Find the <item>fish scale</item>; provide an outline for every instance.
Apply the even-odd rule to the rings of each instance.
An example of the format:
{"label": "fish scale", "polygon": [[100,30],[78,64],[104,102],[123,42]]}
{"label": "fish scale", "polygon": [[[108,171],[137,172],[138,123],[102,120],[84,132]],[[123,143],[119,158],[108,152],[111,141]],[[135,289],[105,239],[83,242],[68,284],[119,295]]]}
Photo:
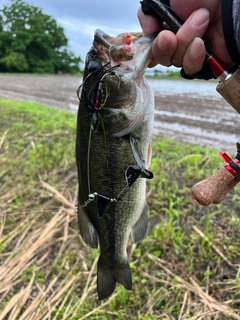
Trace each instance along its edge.
{"label": "fish scale", "polygon": [[[120,38],[110,37],[101,31],[96,30],[93,45],[86,57],[86,64],[78,113],[76,145],[76,156],[79,182],[78,215],[79,229],[84,241],[93,248],[97,248],[99,243],[100,252],[97,275],[97,285],[98,297],[102,300],[110,296],[114,290],[117,281],[127,289],[132,289],[131,273],[126,250],[130,233],[134,242],[138,242],[145,237],[147,229],[146,184],[146,179],[140,177],[148,177],[149,172],[145,166],[151,160],[151,135],[153,123],[154,103],[153,93],[143,77],[145,69],[151,59],[151,46],[154,36],[147,37],[131,36],[132,41],[129,46],[133,61],[129,61],[129,51],[125,60],[121,54],[121,64],[116,62],[109,52],[115,41],[121,51]],[[140,173],[139,178],[135,179],[131,186],[127,184],[126,173],[130,166],[133,174]],[[91,126],[93,116],[97,126],[92,131]],[[99,202],[103,213],[101,217],[99,211]],[[112,52],[118,56],[116,47]],[[135,141],[131,145],[130,141]]]}

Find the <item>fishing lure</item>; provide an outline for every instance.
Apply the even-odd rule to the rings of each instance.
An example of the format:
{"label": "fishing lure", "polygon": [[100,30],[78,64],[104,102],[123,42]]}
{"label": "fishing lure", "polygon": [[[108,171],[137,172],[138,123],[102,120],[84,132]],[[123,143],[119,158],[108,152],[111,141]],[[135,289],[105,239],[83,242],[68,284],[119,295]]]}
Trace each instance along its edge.
{"label": "fishing lure", "polygon": [[[80,96],[82,92],[84,103],[89,110],[92,116],[90,123],[90,127],[93,131],[97,130],[100,118],[103,128],[104,128],[103,122],[101,117],[100,112],[104,106],[108,98],[107,87],[106,88],[106,93],[104,99],[103,84],[104,78],[109,75],[114,76],[120,77],[113,71],[121,65],[117,65],[109,68],[102,73],[102,70],[108,66],[110,62],[103,66],[99,62],[94,61],[90,64],[89,69],[90,73],[84,80],[77,90],[77,95],[79,100],[82,101]],[[93,86],[90,88],[87,94],[87,84],[90,78],[98,76],[100,75]],[[119,81],[120,84],[120,78]]]}

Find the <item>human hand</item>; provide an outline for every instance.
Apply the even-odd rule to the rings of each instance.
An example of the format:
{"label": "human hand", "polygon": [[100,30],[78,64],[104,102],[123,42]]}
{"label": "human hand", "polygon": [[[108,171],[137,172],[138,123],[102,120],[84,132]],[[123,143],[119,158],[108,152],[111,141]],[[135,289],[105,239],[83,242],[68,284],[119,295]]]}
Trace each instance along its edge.
{"label": "human hand", "polygon": [[149,66],[150,67],[160,64],[167,66],[173,64],[177,66],[182,66],[186,74],[190,75],[199,72],[202,68],[203,63],[205,59],[205,54],[206,50],[203,40],[200,38],[204,37],[208,45],[218,58],[224,62],[227,66],[231,66],[233,62],[228,53],[223,34],[221,16],[221,0],[212,0],[211,2],[206,0],[200,0],[196,2],[193,0],[170,0],[171,9],[185,22],[175,35],[174,33],[169,30],[163,30],[162,24],[153,17],[151,16],[144,15],[140,8],[138,12],[138,16],[144,35],[157,31],[161,31],[155,40],[152,47],[153,59]]}

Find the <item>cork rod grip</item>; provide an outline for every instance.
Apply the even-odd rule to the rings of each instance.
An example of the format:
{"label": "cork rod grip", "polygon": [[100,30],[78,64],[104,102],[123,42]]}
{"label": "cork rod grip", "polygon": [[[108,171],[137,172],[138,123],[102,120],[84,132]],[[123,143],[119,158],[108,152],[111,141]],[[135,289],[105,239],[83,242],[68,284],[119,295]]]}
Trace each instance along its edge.
{"label": "cork rod grip", "polygon": [[216,89],[231,106],[240,114],[240,85],[239,87],[240,79],[240,67],[238,67],[234,73],[224,81],[220,82]]}
{"label": "cork rod grip", "polygon": [[234,176],[224,167],[223,167],[214,174],[208,178],[195,184],[191,189],[193,198],[202,205],[208,206],[212,203],[217,204],[221,202],[227,194],[237,183],[234,179]]}

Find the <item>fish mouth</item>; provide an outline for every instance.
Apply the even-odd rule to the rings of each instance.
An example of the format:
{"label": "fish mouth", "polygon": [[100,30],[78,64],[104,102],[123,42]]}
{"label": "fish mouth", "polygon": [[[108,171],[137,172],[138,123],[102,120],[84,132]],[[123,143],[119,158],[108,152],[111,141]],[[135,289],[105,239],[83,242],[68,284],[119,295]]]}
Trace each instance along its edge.
{"label": "fish mouth", "polygon": [[106,33],[99,29],[98,28],[95,32],[94,37],[94,43],[95,41],[97,42],[106,48],[109,49],[111,46],[112,45],[107,39],[111,37],[106,34]]}
{"label": "fish mouth", "polygon": [[[137,32],[135,33],[131,32],[127,33],[123,33],[115,37],[110,36],[101,30],[97,29],[94,35],[94,46],[98,51],[98,53],[105,62],[110,62],[112,66],[117,64],[131,61],[131,65],[127,64],[124,69],[132,70],[132,65],[136,62],[135,60],[140,56],[141,61],[145,60],[151,49],[151,45],[157,34],[158,33],[153,33],[146,36],[142,36],[142,33]],[[140,54],[145,51],[145,54]]]}
{"label": "fish mouth", "polygon": [[132,41],[133,41],[141,37],[142,37],[142,33],[138,32],[132,33],[134,32],[124,33],[114,37],[107,34],[101,30],[99,29],[98,28],[95,32],[94,37],[94,41],[96,41],[104,46],[108,49],[113,45],[130,45]]}

